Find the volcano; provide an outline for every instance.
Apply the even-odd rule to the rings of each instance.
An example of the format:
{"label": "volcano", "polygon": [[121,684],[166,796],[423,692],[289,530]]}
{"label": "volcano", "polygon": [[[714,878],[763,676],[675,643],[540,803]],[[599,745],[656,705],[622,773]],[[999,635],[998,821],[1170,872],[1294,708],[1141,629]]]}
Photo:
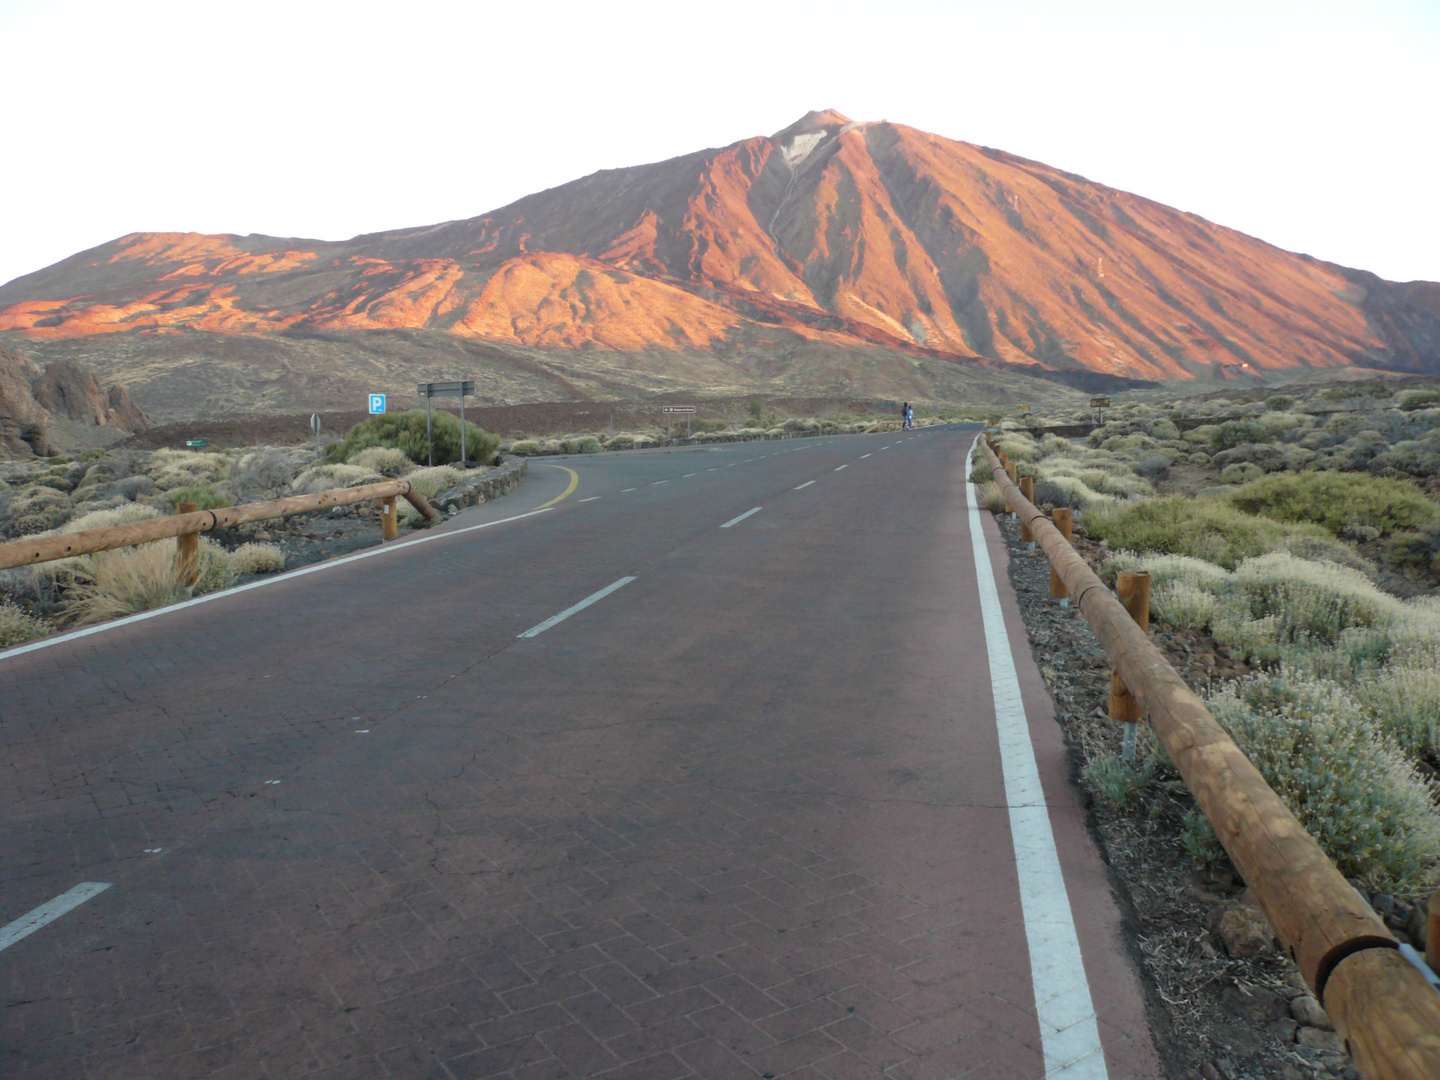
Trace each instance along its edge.
{"label": "volcano", "polygon": [[1414,370],[1440,369],[1440,284],[1398,284],[1283,250],[1197,217],[1033,161],[888,122],[863,123],[823,110],[775,133],[653,164],[595,173],[475,218],[330,242],[260,236],[133,233],[0,287],[0,334],[29,352],[82,359],[130,385],[140,404],[160,414],[233,409],[241,396],[260,403],[406,385],[425,368],[504,370],[481,389],[493,398],[764,387],[944,397],[950,368],[972,380],[1015,372],[1069,381],[1262,378],[1296,369],[1356,365]]}

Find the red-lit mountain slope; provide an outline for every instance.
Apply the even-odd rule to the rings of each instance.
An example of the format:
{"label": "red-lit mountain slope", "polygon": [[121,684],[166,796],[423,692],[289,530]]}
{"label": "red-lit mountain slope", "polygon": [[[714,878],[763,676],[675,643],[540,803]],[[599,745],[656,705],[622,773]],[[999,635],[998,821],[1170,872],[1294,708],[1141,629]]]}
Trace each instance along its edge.
{"label": "red-lit mountain slope", "polygon": [[[186,234],[132,234],[0,287],[0,329],[40,344],[103,335],[302,335],[426,329],[495,346],[640,357],[663,368],[664,355],[727,358],[802,345],[926,357],[1150,379],[1210,377],[1358,363],[1427,368],[1440,363],[1440,317],[1398,286],[1279,249],[1204,220],[1026,159],[885,122],[859,124],[829,111],[811,114],[779,133],[650,165],[593,174],[473,219],[329,242]],[[1440,288],[1413,282],[1423,300]]]}

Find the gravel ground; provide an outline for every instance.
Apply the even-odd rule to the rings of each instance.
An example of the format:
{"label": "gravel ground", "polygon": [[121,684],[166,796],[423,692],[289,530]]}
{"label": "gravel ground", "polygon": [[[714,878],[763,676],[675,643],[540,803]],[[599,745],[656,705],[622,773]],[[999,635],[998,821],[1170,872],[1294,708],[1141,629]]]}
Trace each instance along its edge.
{"label": "gravel ground", "polygon": [[[1086,798],[1092,828],[1109,865],[1132,953],[1146,984],[1152,1023],[1170,1080],[1326,1080],[1359,1078],[1322,1011],[1309,995],[1296,968],[1276,946],[1266,925],[1232,868],[1205,869],[1188,854],[1182,843],[1184,817],[1196,807],[1182,782],[1160,771],[1120,809],[1108,801],[1083,768],[1097,758],[1121,753],[1121,730],[1108,719],[1110,664],[1097,638],[1078,612],[1050,599],[1050,568],[1045,555],[1019,540],[1019,525],[1006,514],[999,521],[1010,546],[1010,572],[1036,660],[1052,696],[1075,761],[1076,780]],[[1152,626],[1155,640],[1194,689],[1203,695],[1209,681],[1233,678],[1250,670],[1203,634]],[[1103,545],[1091,545],[1078,528],[1076,546],[1096,570],[1106,554]],[[1148,761],[1149,733],[1141,727],[1138,760]]]}

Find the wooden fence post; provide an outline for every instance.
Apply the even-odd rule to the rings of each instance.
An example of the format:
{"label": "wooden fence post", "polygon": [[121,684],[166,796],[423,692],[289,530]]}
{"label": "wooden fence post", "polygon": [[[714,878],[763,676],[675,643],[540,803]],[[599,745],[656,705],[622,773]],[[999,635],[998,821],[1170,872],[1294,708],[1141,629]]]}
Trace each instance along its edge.
{"label": "wooden fence post", "polygon": [[[1126,761],[1134,759],[1137,731],[1142,715],[1139,703],[1124,682],[1118,670],[1112,668],[1110,715],[1112,719],[1124,725],[1123,754]],[[1149,622],[1150,575],[1143,571],[1127,571],[1120,574],[1117,579],[1116,593],[1119,600],[1144,633],[1148,634]]]}
{"label": "wooden fence post", "polygon": [[[1033,502],[1033,478],[1028,476],[1019,479],[1019,485],[1022,496],[1028,501]],[[1033,535],[1027,522],[1021,521],[1020,541],[1029,543],[1031,550],[1035,547]]]}
{"label": "wooden fence post", "polygon": [[[1057,507],[1052,512],[1052,521],[1068,544],[1072,542],[1073,530],[1072,509],[1064,507]],[[1061,607],[1068,607],[1069,590],[1052,563],[1050,594],[1052,598],[1059,599]]]}
{"label": "wooden fence post", "polygon": [[[199,537],[197,532],[177,536],[177,545],[175,561],[177,576],[182,584],[193,588],[199,581]],[[198,509],[198,504],[191,502],[181,502],[176,508],[178,513],[183,514],[195,513]]]}
{"label": "wooden fence post", "polygon": [[396,496],[392,495],[380,499],[382,534],[382,540],[392,540],[398,536],[398,527],[396,509]]}
{"label": "wooden fence post", "polygon": [[1440,890],[1431,895],[1428,904],[1425,954],[1427,963],[1433,971],[1440,972]]}

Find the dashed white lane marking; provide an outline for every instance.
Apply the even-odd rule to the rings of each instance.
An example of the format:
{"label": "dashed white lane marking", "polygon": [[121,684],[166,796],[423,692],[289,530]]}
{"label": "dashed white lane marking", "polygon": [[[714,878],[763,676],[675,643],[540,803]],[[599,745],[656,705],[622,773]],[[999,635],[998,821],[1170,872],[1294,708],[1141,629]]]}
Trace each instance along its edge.
{"label": "dashed white lane marking", "polygon": [[842,470],[847,467],[848,467],[848,463],[837,467],[832,471],[838,471]]}
{"label": "dashed white lane marking", "polygon": [[867,453],[863,455],[862,454],[861,459],[863,459],[872,456],[871,453]]}
{"label": "dashed white lane marking", "polygon": [[690,473],[692,474],[685,474],[681,477],[684,478],[688,478],[692,477],[696,475],[695,473]]}
{"label": "dashed white lane marking", "polygon": [[621,493],[626,493],[631,492],[637,490],[634,486],[633,488],[621,489]]}
{"label": "dashed white lane marking", "polygon": [[595,501],[603,497],[599,496],[592,496],[594,497],[589,497],[579,500],[580,503],[583,503],[591,501]]}
{"label": "dashed white lane marking", "polygon": [[572,606],[518,635],[517,638],[533,638],[589,606],[604,598],[634,580],[635,576],[625,576]]}
{"label": "dashed white lane marking", "polygon": [[544,507],[521,514],[448,531],[428,534],[402,543],[373,548],[347,556],[309,565],[284,574],[251,582],[189,600],[139,613],[106,623],[5,650],[0,650],[0,662],[45,648],[111,630],[199,605],[216,602],[240,593],[284,583],[309,574],[323,572],[336,567],[441,540],[551,512],[553,507]]}
{"label": "dashed white lane marking", "polygon": [[813,480],[804,483],[795,488],[796,491],[801,490],[817,482]]}
{"label": "dashed white lane marking", "polygon": [[84,902],[110,887],[110,883],[84,882],[0,928],[0,952],[77,907]]}
{"label": "dashed white lane marking", "polygon": [[1092,1000],[1036,761],[979,510],[980,501],[974,485],[967,485],[969,519],[984,634],[988,654],[1003,774],[1047,1080],[1109,1080]]}
{"label": "dashed white lane marking", "polygon": [[762,507],[755,507],[721,525],[720,528],[729,528],[742,521],[763,509]]}
{"label": "dashed white lane marking", "polygon": [[658,486],[669,483],[669,480],[661,480],[663,481],[654,482],[649,486]]}
{"label": "dashed white lane marking", "polygon": [[718,467],[711,467],[704,470],[707,471],[716,471]]}
{"label": "dashed white lane marking", "polygon": [[889,443],[879,448],[880,450],[884,450],[890,448],[890,447]]}

